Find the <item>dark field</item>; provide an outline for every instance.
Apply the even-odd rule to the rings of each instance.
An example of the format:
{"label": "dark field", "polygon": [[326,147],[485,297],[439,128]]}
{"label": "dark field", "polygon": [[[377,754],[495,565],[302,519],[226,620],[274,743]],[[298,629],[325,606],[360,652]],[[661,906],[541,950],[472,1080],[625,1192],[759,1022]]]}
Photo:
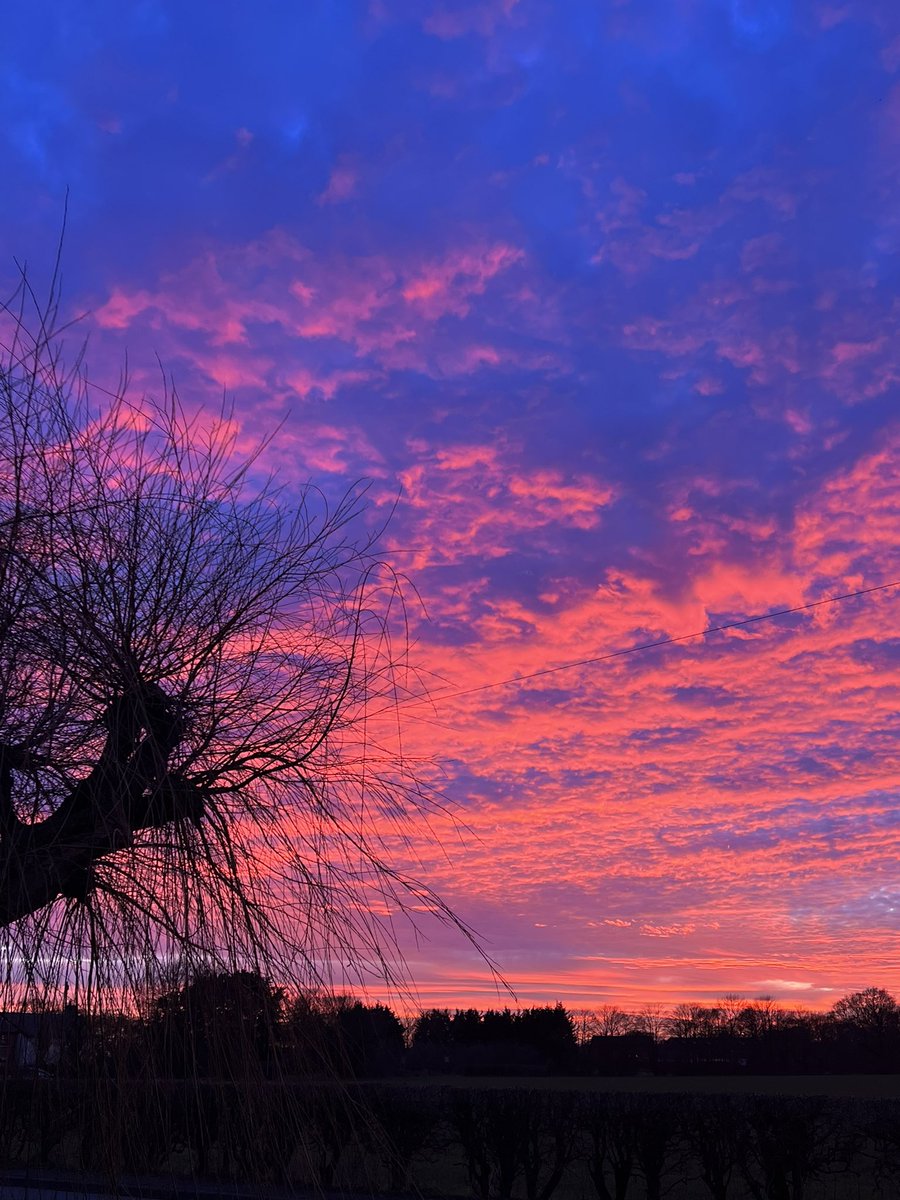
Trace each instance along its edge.
{"label": "dark field", "polygon": [[462,1198],[477,1200],[833,1200],[891,1200],[900,1195],[900,1080],[897,1076],[704,1077],[478,1080],[331,1082],[150,1080],[119,1086],[113,1080],[8,1082],[0,1104],[0,1182],[24,1171],[109,1180],[108,1191],[125,1178],[166,1179],[182,1195],[193,1195],[199,1186],[262,1195],[269,1189],[318,1195]]}
{"label": "dark field", "polygon": [[[457,1088],[516,1089],[586,1093],[615,1093],[661,1095],[750,1095],[876,1099],[900,1099],[900,1075],[861,1075],[730,1076],[660,1076],[656,1075],[611,1077],[600,1076],[528,1077],[495,1077],[437,1076],[417,1081],[416,1086]],[[390,1082],[395,1086],[409,1086],[409,1080],[397,1079]]]}

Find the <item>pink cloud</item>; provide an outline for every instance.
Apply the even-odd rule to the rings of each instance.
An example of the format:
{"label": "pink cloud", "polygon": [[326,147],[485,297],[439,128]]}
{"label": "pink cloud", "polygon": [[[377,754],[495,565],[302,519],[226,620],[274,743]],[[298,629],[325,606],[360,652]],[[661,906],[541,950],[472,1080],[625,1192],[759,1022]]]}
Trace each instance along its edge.
{"label": "pink cloud", "polygon": [[[177,273],[164,275],[155,291],[140,289],[130,293],[120,286],[114,286],[108,300],[91,311],[94,321],[103,329],[128,329],[141,317],[156,329],[170,327],[205,334],[213,345],[246,344],[248,326],[252,323],[280,323],[283,312],[277,301],[243,293],[225,278],[234,264],[227,254],[221,258],[209,250]],[[239,265],[244,270],[252,265],[253,254]]]}
{"label": "pink cloud", "polygon": [[542,531],[556,526],[584,529],[596,528],[613,497],[612,487],[586,475],[565,476],[556,470],[515,468],[509,447],[490,445],[466,445],[439,449],[400,473],[405,503],[415,510],[416,541],[419,545],[410,565],[417,568],[478,558],[499,558],[510,552],[517,537],[525,534],[540,539]]}
{"label": "pink cloud", "polygon": [[421,272],[406,281],[402,288],[403,298],[432,319],[448,314],[463,316],[470,310],[470,297],[482,294],[490,280],[524,259],[523,251],[502,243],[450,255],[442,260],[432,262]]}
{"label": "pink cloud", "polygon": [[548,517],[557,511],[563,522],[577,528],[594,528],[598,523],[600,510],[610,504],[614,495],[613,489],[584,476],[576,476],[570,483],[558,472],[539,469],[524,476],[510,478],[509,493],[518,501],[530,502],[537,512]]}
{"label": "pink cloud", "polygon": [[[310,423],[292,432],[289,439],[278,438],[278,453],[286,458],[294,458],[303,464],[303,475],[308,479],[324,473],[345,476],[363,466],[368,477],[382,477],[386,474],[382,457],[360,428]],[[279,477],[284,478],[284,472],[279,472]]]}
{"label": "pink cloud", "polygon": [[839,365],[856,362],[862,359],[869,358],[878,353],[884,346],[884,338],[878,338],[871,341],[863,342],[840,342],[831,347],[831,356],[834,362]]}
{"label": "pink cloud", "polygon": [[93,317],[102,328],[125,329],[129,327],[136,317],[144,313],[154,303],[150,293],[140,289],[128,294],[125,290],[116,287],[103,305],[93,311]]}
{"label": "pink cloud", "polygon": [[758,166],[740,175],[736,178],[726,194],[728,198],[744,203],[761,200],[768,206],[774,216],[785,220],[793,218],[797,213],[798,198],[795,185],[789,187],[783,174],[770,166]]}
{"label": "pink cloud", "polygon": [[441,470],[452,471],[465,471],[475,467],[488,467],[493,469],[497,465],[498,453],[496,447],[489,445],[459,445],[438,449],[434,452],[434,456]]}
{"label": "pink cloud", "polygon": [[[602,235],[599,247],[591,259],[594,263],[610,262],[624,274],[633,276],[647,271],[655,260],[680,261],[695,257],[704,238],[710,231],[693,211],[689,214],[677,210],[661,213],[649,220],[646,215],[647,196],[645,192],[618,176],[608,186],[608,198],[597,208],[595,220]],[[583,187],[590,200],[597,199],[597,189],[592,177],[583,178]]]}
{"label": "pink cloud", "polygon": [[724,390],[724,386],[721,380],[709,375],[705,375],[694,384],[694,390],[701,395],[708,396],[721,394]]}
{"label": "pink cloud", "polygon": [[333,169],[326,187],[316,201],[321,205],[328,205],[341,203],[349,199],[355,194],[359,180],[358,171],[346,161],[341,161]]}
{"label": "pink cloud", "polygon": [[[853,288],[851,303],[819,305],[816,335],[802,332],[787,319],[779,323],[770,321],[771,287],[759,289],[755,282],[765,263],[778,264],[777,242],[767,240],[744,248],[744,267],[752,267],[753,275],[701,285],[663,316],[639,317],[623,325],[622,338],[625,347],[664,355],[675,363],[695,361],[703,367],[703,379],[709,378],[708,361],[710,354],[745,373],[749,386],[766,391],[761,401],[773,419],[784,420],[784,402],[773,389],[790,387],[793,379],[815,380],[848,404],[857,404],[882,394],[900,379],[900,358],[895,349],[900,328],[900,310],[874,311],[870,297],[859,291],[856,281],[845,285]],[[777,291],[783,282],[768,274],[767,279]]]}
{"label": "pink cloud", "polygon": [[896,561],[897,531],[900,526],[900,432],[894,430],[881,448],[862,457],[852,466],[829,480],[818,497],[801,509],[796,522],[797,555],[807,569],[815,568],[832,578],[854,584],[859,581],[858,571],[860,562],[870,563],[878,572],[879,580],[899,568]]}
{"label": "pink cloud", "polygon": [[[302,393],[316,385],[304,381],[304,371],[319,381],[327,395],[335,392],[331,382],[349,382],[384,369],[415,369],[441,378],[495,368],[510,362],[552,367],[554,355],[525,347],[514,356],[508,348],[464,336],[457,328],[438,333],[435,327],[447,317],[464,318],[491,289],[503,288],[524,325],[546,323],[553,310],[552,303],[539,304],[531,292],[516,300],[522,279],[511,280],[514,270],[525,266],[524,252],[510,244],[474,239],[437,257],[411,252],[398,262],[379,254],[348,259],[339,254],[317,255],[276,230],[260,240],[243,247],[211,247],[184,265],[161,276],[156,287],[130,290],[119,284],[92,311],[97,327],[109,331],[149,330],[167,359],[187,352],[182,333],[194,339],[189,353],[199,365],[217,358],[196,348],[198,338],[217,349],[253,346],[257,363],[266,328],[312,343],[310,362],[292,371]],[[347,344],[356,360],[352,368],[327,362],[335,351],[313,344],[333,340]],[[273,359],[266,374],[290,388],[284,367]],[[223,371],[221,354],[215,380],[239,378],[236,370]]]}
{"label": "pink cloud", "polygon": [[778,256],[782,252],[783,240],[779,233],[771,233],[750,239],[744,243],[741,253],[741,266],[743,271],[752,272],[778,264]]}
{"label": "pink cloud", "polygon": [[792,408],[786,408],[784,414],[784,420],[797,435],[804,436],[808,435],[814,431],[814,424],[808,413],[802,412]]}
{"label": "pink cloud", "polygon": [[204,374],[226,392],[231,393],[244,389],[264,390],[269,385],[271,365],[263,356],[246,351],[238,352],[232,349],[213,346],[195,352],[193,362]]}
{"label": "pink cloud", "polygon": [[829,30],[841,24],[850,18],[852,14],[851,6],[832,3],[827,3],[819,5],[818,14],[819,23],[822,29]]}
{"label": "pink cloud", "polygon": [[891,73],[895,73],[900,67],[900,36],[896,36],[888,42],[881,53],[881,61],[885,70]]}
{"label": "pink cloud", "polygon": [[[770,167],[757,167],[736,177],[713,201],[688,207],[668,207],[655,212],[650,209],[646,193],[619,175],[607,184],[604,164],[594,158],[581,162],[574,151],[560,163],[561,169],[579,181],[586,199],[593,206],[599,239],[592,261],[598,264],[608,262],[627,277],[636,277],[650,271],[658,260],[676,262],[692,259],[709,239],[745,213],[745,205],[763,201],[775,220],[786,223],[795,217],[799,200],[798,188],[815,186],[815,181],[792,176],[788,184],[785,173]],[[784,257],[773,254],[777,230],[745,248],[746,270],[757,270],[769,261],[773,277],[758,280],[756,286],[769,291],[792,286]],[[695,174],[676,177],[685,184],[695,181]]]}
{"label": "pink cloud", "polygon": [[500,24],[510,20],[519,0],[481,0],[481,2],[460,5],[453,7],[440,5],[423,20],[423,27],[426,32],[442,39],[455,39],[470,33],[475,33],[484,37],[492,37]]}
{"label": "pink cloud", "polygon": [[328,400],[332,400],[339,390],[344,386],[370,381],[373,377],[372,373],[359,370],[341,370],[320,374],[304,369],[297,369],[288,373],[283,377],[283,381],[290,390],[305,400],[317,394]]}

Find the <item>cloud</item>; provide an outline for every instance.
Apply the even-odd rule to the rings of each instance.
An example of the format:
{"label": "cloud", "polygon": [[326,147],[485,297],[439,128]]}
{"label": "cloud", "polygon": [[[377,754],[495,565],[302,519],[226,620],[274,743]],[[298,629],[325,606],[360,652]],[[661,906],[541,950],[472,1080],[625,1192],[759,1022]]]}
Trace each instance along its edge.
{"label": "cloud", "polygon": [[[304,363],[293,372],[306,392],[305,372],[334,381],[370,377],[376,368],[411,369],[443,376],[494,367],[513,358],[513,349],[472,342],[454,326],[442,339],[431,331],[446,318],[464,318],[493,284],[523,261],[523,252],[507,244],[475,242],[440,256],[409,255],[403,263],[378,254],[362,259],[318,255],[276,230],[245,247],[211,247],[184,266],[163,275],[155,289],[114,285],[106,299],[93,307],[92,319],[103,330],[132,331],[139,325],[166,336],[172,346],[180,332],[199,335],[210,347],[247,346],[252,335],[257,347],[270,329],[311,344]],[[316,343],[343,342],[348,351],[315,350]],[[349,350],[354,366],[335,368],[327,360],[345,359]]]}
{"label": "cloud", "polygon": [[520,0],[480,0],[480,2],[458,4],[454,6],[439,4],[423,19],[423,27],[426,32],[438,38],[450,40],[474,33],[484,37],[492,37],[501,25],[511,21]]}
{"label": "cloud", "polygon": [[493,278],[523,260],[523,251],[509,245],[499,244],[464,250],[427,265],[424,270],[406,281],[402,288],[402,297],[412,306],[433,320],[446,315],[464,316],[469,312],[472,296],[480,296]]}
{"label": "cloud", "polygon": [[594,529],[601,523],[603,511],[611,502],[614,494],[609,485],[586,475],[565,476],[562,472],[546,468],[516,467],[514,451],[495,444],[466,444],[442,448],[400,472],[405,504],[416,510],[416,532],[421,548],[412,555],[411,568],[503,557],[513,551],[524,536],[545,543],[555,527]]}
{"label": "cloud", "polygon": [[318,203],[322,205],[339,204],[349,200],[356,192],[359,181],[358,171],[347,161],[339,161],[332,170],[327,186],[318,198]]}

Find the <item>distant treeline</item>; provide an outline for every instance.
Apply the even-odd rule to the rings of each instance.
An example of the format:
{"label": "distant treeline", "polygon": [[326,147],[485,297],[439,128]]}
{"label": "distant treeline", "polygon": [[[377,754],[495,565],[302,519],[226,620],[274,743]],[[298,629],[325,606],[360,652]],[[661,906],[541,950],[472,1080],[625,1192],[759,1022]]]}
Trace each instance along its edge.
{"label": "distant treeline", "polygon": [[593,1010],[568,1011],[561,1005],[515,1011],[429,1010],[411,1024],[404,1064],[411,1071],[481,1074],[770,1074],[802,1074],[900,1071],[900,1004],[884,989],[872,987],[839,999],[828,1012],[781,1008],[771,997],[748,1001],[731,994],[714,1006],[680,1004],[668,1011],[655,1008],[634,1015],[610,1004]]}
{"label": "distant treeline", "polygon": [[874,987],[842,997],[827,1013],[782,1008],[771,999],[744,1000],[730,995],[714,1006],[680,1004],[667,1012],[655,1009],[636,1015],[608,1005],[592,1010],[569,1011],[561,1004],[513,1010],[433,1009],[402,1019],[384,1004],[367,1004],[349,997],[292,995],[255,972],[206,973],[178,988],[145,999],[140,1015],[87,1015],[68,1006],[64,1012],[0,1013],[0,1071],[5,1075],[105,1075],[121,1078],[239,1078],[254,1074],[264,1078],[426,1076],[453,1075],[804,1074],[900,1071],[900,1005],[886,990]]}

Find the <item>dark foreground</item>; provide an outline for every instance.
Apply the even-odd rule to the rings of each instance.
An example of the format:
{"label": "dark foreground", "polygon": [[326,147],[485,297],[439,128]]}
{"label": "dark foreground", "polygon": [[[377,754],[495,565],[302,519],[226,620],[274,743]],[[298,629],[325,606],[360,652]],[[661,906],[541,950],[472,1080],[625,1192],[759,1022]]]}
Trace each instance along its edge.
{"label": "dark foreground", "polygon": [[[478,1077],[449,1075],[429,1078],[423,1085],[435,1087],[545,1090],[581,1093],[613,1093],[671,1095],[711,1095],[824,1096],[838,1098],[879,1099],[900,1099],[900,1075],[891,1074],[777,1075],[645,1075],[624,1076]],[[409,1079],[388,1080],[391,1086],[409,1086]]]}
{"label": "dark foreground", "polygon": [[113,1079],[7,1081],[0,1090],[0,1200],[66,1200],[119,1195],[152,1200],[277,1200],[290,1195],[349,1197],[472,1197],[478,1200],[862,1200],[900,1197],[900,1076],[654,1077],[553,1079],[336,1082],[132,1080],[120,1087]]}
{"label": "dark foreground", "polygon": [[[77,1172],[7,1171],[0,1185],[0,1200],[295,1200],[301,1193],[257,1186],[246,1187],[169,1178],[122,1178],[113,1185],[107,1180]],[[313,1194],[309,1194],[306,1200],[314,1200]],[[321,1194],[315,1200],[322,1200]]]}

